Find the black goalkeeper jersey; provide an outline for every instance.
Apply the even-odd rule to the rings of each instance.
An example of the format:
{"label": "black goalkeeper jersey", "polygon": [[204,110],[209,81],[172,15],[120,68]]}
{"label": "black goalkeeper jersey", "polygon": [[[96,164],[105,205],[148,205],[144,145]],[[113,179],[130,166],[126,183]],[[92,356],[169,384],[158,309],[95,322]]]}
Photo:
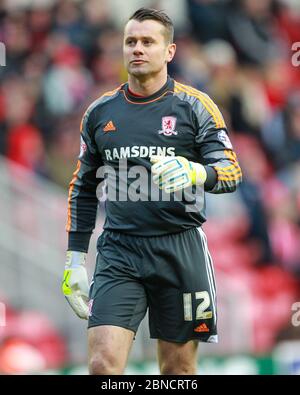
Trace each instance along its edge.
{"label": "black goalkeeper jersey", "polygon": [[[231,144],[223,118],[215,103],[205,94],[191,87],[179,83],[168,77],[166,84],[156,93],[148,97],[133,96],[128,89],[127,83],[112,91],[106,93],[89,106],[83,117],[81,124],[81,148],[76,171],[70,184],[67,231],[69,232],[69,250],[87,251],[90,237],[95,225],[98,197],[102,190],[108,195],[105,204],[106,217],[103,229],[113,230],[139,236],[151,236],[178,232],[193,227],[199,227],[205,220],[205,200],[203,191],[194,196],[192,188],[190,196],[195,197],[194,201],[184,196],[176,199],[176,193],[167,198],[163,193],[153,198],[151,182],[151,166],[150,157],[155,155],[174,156],[183,156],[189,160],[204,164],[208,174],[204,189],[211,193],[220,193],[233,192],[242,178],[241,171]],[[134,193],[128,199],[128,187]]]}

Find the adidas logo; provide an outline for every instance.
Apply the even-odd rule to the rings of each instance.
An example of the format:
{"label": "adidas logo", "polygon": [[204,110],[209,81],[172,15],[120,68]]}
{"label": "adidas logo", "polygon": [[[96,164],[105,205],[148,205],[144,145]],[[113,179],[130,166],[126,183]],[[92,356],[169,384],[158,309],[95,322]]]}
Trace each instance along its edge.
{"label": "adidas logo", "polygon": [[116,131],[116,127],[114,125],[113,121],[109,121],[103,129],[104,132],[115,131]]}
{"label": "adidas logo", "polygon": [[204,324],[201,324],[197,327],[193,330],[196,332],[209,332],[209,329],[205,323],[202,323]]}

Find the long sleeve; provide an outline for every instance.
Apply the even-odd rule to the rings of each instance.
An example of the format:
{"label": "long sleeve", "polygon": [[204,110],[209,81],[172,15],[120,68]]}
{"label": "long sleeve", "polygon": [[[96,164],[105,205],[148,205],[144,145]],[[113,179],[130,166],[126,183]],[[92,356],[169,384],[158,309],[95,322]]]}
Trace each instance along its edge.
{"label": "long sleeve", "polygon": [[69,233],[68,250],[82,251],[87,252],[91,235],[95,226],[98,203],[98,199],[96,195],[96,190],[98,185],[101,180],[97,178],[97,170],[103,164],[93,136],[93,130],[91,117],[92,113],[88,110],[84,115],[81,124],[80,149],[80,153],[78,158],[77,167],[70,182],[68,202],[68,217],[66,229]]}
{"label": "long sleeve", "polygon": [[208,174],[208,178],[204,186],[205,191],[212,193],[225,193],[235,191],[238,185],[242,180],[242,173],[228,135],[226,125],[222,115],[217,106],[208,95],[192,87],[179,83],[175,81],[174,90],[176,96],[181,100],[188,103],[194,128],[196,130],[194,143],[196,148],[198,161],[205,166]]}
{"label": "long sleeve", "polygon": [[213,168],[217,174],[217,181],[212,189],[208,190],[208,192],[217,194],[221,193],[225,193],[234,192],[242,180],[242,173],[235,152],[231,150],[220,150],[218,151],[214,151],[204,155],[205,162],[208,166]]}
{"label": "long sleeve", "polygon": [[212,100],[206,95],[194,104],[194,110],[198,128],[196,136],[196,144],[199,150],[202,163],[207,167],[211,167],[217,173],[216,181],[213,187],[207,191],[215,194],[226,193],[235,191],[238,185],[242,180],[242,172],[228,135],[226,126],[222,116],[218,108]]}

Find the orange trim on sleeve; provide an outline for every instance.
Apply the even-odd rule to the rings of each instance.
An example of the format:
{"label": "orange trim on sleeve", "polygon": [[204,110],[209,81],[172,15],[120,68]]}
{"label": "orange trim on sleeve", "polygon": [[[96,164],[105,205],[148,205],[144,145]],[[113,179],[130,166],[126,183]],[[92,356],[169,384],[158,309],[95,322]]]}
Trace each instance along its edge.
{"label": "orange trim on sleeve", "polygon": [[208,95],[193,88],[179,83],[175,81],[174,89],[176,94],[177,93],[182,92],[192,96],[198,99],[204,106],[211,115],[213,118],[217,128],[226,128],[226,126],[222,115],[216,104],[214,103]]}
{"label": "orange trim on sleeve", "polygon": [[220,177],[219,176],[218,181],[237,181],[241,179],[242,175],[241,174],[237,177],[238,176],[230,177]]}
{"label": "orange trim on sleeve", "polygon": [[83,129],[83,124],[84,116],[83,116],[80,123],[80,133],[82,133]]}
{"label": "orange trim on sleeve", "polygon": [[[218,167],[214,167],[217,172],[218,176],[218,180],[229,180],[241,178],[242,174],[241,170],[238,164],[237,164],[233,166],[232,165],[231,170],[226,169],[226,170],[223,169]],[[232,170],[233,169],[235,170]]]}
{"label": "orange trim on sleeve", "polygon": [[123,86],[121,85],[115,89],[111,91],[108,91],[103,94],[98,98],[100,98],[108,96],[112,96]]}
{"label": "orange trim on sleeve", "polygon": [[232,164],[228,166],[224,167],[216,166],[214,167],[217,172],[218,176],[218,181],[235,181],[239,180],[242,176],[242,172],[240,167],[237,161],[237,158],[236,153],[230,150],[224,150],[225,155],[226,155],[231,162]]}
{"label": "orange trim on sleeve", "polygon": [[235,152],[231,150],[224,150],[225,155],[230,159],[234,161],[237,161],[237,156]]}
{"label": "orange trim on sleeve", "polygon": [[218,181],[234,181],[239,179],[242,177],[242,173],[240,168],[238,164],[235,165],[230,168],[233,168],[235,170],[229,170],[231,171],[225,170],[225,171],[221,168],[218,167],[218,168],[215,167],[216,170],[218,175]]}
{"label": "orange trim on sleeve", "polygon": [[225,172],[232,169],[236,168],[239,166],[236,164],[232,164],[232,165],[224,167],[217,166],[213,167],[217,170],[222,171],[220,172]]}
{"label": "orange trim on sleeve", "polygon": [[78,160],[76,169],[74,173],[73,172],[73,177],[70,183],[70,185],[68,197],[68,217],[66,229],[69,232],[71,228],[71,200],[72,194],[76,180],[78,179],[78,176],[77,176],[80,170],[81,164],[82,163]]}

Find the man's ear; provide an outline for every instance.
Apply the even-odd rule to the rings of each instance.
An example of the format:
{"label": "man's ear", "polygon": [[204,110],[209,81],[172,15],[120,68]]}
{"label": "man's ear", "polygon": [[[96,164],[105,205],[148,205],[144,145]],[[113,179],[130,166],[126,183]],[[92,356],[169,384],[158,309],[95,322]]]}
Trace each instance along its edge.
{"label": "man's ear", "polygon": [[172,61],[175,55],[176,51],[176,44],[174,43],[170,44],[168,46],[167,52],[168,50],[167,55],[167,61],[168,63]]}

